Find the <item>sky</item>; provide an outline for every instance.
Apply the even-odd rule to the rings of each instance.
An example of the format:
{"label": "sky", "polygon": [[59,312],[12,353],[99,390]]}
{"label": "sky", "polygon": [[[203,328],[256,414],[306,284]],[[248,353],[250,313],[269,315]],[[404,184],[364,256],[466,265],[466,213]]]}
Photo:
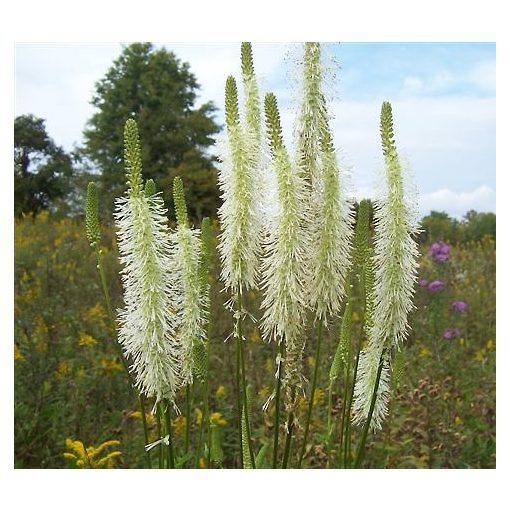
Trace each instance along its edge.
{"label": "sky", "polygon": [[[379,115],[381,103],[385,100],[392,102],[396,143],[416,183],[421,214],[425,215],[431,210],[443,210],[460,219],[469,209],[496,211],[496,44],[489,43],[329,43],[324,45],[323,59],[326,70],[326,85],[335,143],[343,165],[351,172],[351,194],[359,198],[374,196],[379,186],[382,161],[379,138]],[[32,113],[46,120],[47,130],[56,143],[69,150],[81,144],[83,128],[95,110],[90,104],[96,82],[103,77],[123,48],[122,43],[45,43],[17,43],[15,50],[15,115]],[[201,87],[197,105],[211,100],[218,108],[215,120],[224,124],[223,97],[225,79],[230,74],[240,78],[239,43],[158,43],[189,64]],[[279,102],[286,141],[291,147],[297,100],[300,48],[296,44],[253,43],[255,67],[263,92],[275,92]]]}

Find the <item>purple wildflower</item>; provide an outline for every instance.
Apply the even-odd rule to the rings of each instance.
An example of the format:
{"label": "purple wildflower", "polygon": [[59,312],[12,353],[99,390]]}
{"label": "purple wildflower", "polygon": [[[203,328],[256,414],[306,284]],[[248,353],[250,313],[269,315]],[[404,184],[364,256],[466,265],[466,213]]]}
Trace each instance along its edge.
{"label": "purple wildflower", "polygon": [[425,279],[421,279],[418,281],[418,285],[421,287],[427,287],[429,285],[429,281]]}
{"label": "purple wildflower", "polygon": [[437,241],[432,244],[428,252],[428,255],[433,258],[437,262],[443,263],[449,260],[448,259],[450,254],[450,249],[449,245],[442,241]]}
{"label": "purple wildflower", "polygon": [[448,328],[444,331],[443,336],[443,338],[448,339],[452,339],[460,335],[460,331],[456,328]]}
{"label": "purple wildflower", "polygon": [[455,311],[462,312],[466,311],[468,308],[468,304],[462,301],[456,301],[452,303],[451,308],[451,309]]}
{"label": "purple wildflower", "polygon": [[443,282],[439,280],[437,280],[430,282],[428,285],[428,289],[431,293],[435,293],[441,291],[444,287],[445,286],[444,282]]}

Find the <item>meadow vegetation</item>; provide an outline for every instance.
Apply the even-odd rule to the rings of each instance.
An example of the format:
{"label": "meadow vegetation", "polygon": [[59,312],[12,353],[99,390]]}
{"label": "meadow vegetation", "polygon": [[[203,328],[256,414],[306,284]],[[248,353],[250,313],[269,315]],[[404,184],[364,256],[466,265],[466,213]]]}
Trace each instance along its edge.
{"label": "meadow vegetation", "polygon": [[[15,221],[15,466],[22,468],[53,467],[145,467],[144,442],[138,399],[129,385],[115,345],[116,335],[110,326],[95,265],[95,258],[85,237],[83,219],[56,218],[45,212]],[[429,253],[432,242],[421,245],[419,280],[444,282],[442,290],[431,291],[429,286],[418,286],[415,300],[416,308],[410,318],[412,329],[403,353],[402,371],[384,428],[367,439],[366,467],[495,468],[495,239],[488,236],[473,241],[455,242],[445,239],[450,249],[447,262],[439,262]],[[214,433],[217,462],[213,466],[236,467],[239,457],[235,403],[235,346],[230,338],[233,318],[223,305],[227,299],[216,277],[211,279],[213,318],[211,326],[210,417]],[[265,444],[270,450],[275,409],[271,405],[265,413],[261,409],[274,387],[276,345],[263,342],[254,322],[246,321],[246,375],[253,392],[252,434],[256,452]],[[303,467],[326,467],[326,431],[329,370],[338,339],[339,325],[335,323],[325,332],[322,362],[314,398],[314,415],[308,436]],[[115,309],[122,305],[121,284],[114,232],[109,226],[102,231],[105,270]],[[202,418],[202,392],[195,388],[190,437],[197,438]],[[186,429],[185,416],[174,417],[172,424],[178,455],[183,455]],[[308,343],[305,354],[305,375],[309,381],[315,364],[313,342]],[[333,420],[338,420],[343,390],[340,380],[333,393]],[[157,424],[148,402],[146,408],[150,440],[157,440]],[[256,314],[261,300],[259,293],[251,290],[245,307]],[[206,462],[192,444],[190,465],[205,466]],[[308,401],[302,397],[298,403],[298,418],[303,424]],[[219,272],[218,254],[213,250],[214,274]],[[300,445],[304,430],[296,428],[296,445]],[[361,318],[353,312],[352,321],[355,332]],[[177,396],[177,406],[186,400],[183,391]],[[456,302],[464,302],[468,307],[451,307]],[[267,447],[265,465],[271,463]],[[76,453],[85,446],[89,453]],[[213,232],[219,226],[213,221]]]}

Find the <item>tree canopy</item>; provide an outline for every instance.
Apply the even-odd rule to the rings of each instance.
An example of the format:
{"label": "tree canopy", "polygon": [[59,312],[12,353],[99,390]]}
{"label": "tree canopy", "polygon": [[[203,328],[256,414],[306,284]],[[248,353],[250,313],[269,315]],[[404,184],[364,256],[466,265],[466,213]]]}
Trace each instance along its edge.
{"label": "tree canopy", "polygon": [[100,181],[103,203],[111,212],[114,199],[124,193],[125,183],[123,164],[123,132],[125,121],[129,118],[136,118],[141,140],[144,175],[155,180],[158,189],[163,191],[167,206],[171,206],[171,185],[174,177],[179,174],[184,182],[191,215],[198,221],[203,215],[214,215],[219,202],[213,156],[206,151],[214,142],[213,136],[221,129],[212,118],[216,109],[211,102],[195,107],[199,86],[187,63],[181,61],[172,53],[163,48],[158,50],[149,43],[135,43],[125,47],[120,56],[97,85],[91,103],[98,109],[89,121],[84,132],[85,145],[82,151],[94,164],[100,172]]}
{"label": "tree canopy", "polygon": [[34,215],[42,210],[50,208],[54,201],[65,196],[69,189],[73,168],[71,157],[48,136],[45,125],[45,120],[32,115],[21,115],[14,120],[14,181],[15,215],[28,214]]}

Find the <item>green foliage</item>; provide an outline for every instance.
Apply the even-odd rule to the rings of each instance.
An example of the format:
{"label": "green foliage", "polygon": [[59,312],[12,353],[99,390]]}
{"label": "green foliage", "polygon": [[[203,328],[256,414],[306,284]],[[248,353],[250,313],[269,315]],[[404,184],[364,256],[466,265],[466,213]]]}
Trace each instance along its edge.
{"label": "green foliage", "polygon": [[17,117],[14,122],[14,191],[15,207],[14,212],[16,216],[27,214],[35,215],[40,211],[52,208],[57,200],[65,196],[70,191],[70,180],[73,173],[73,166],[71,157],[48,136],[44,120],[31,115],[23,115]]}
{"label": "green foliage", "polygon": [[[137,400],[130,390],[116,348],[95,266],[96,260],[83,233],[83,224],[69,219],[57,220],[43,212],[34,221],[26,219],[15,223],[15,462],[17,467],[65,467],[65,438],[76,438],[88,445],[114,439],[122,441],[122,467],[144,467],[143,438]],[[490,468],[495,466],[495,244],[489,239],[452,246],[448,264],[437,264],[424,254],[420,277],[445,280],[447,295],[431,294],[425,289],[417,288],[416,309],[412,315],[412,329],[405,353],[406,366],[391,406],[391,414],[381,432],[367,438],[366,467]],[[239,467],[236,410],[231,398],[236,392],[234,374],[235,347],[232,342],[225,342],[232,324],[230,312],[224,309],[221,298],[212,301],[211,350],[209,378],[211,414],[222,413],[212,424],[210,457],[213,466]],[[246,334],[247,379],[253,384],[253,410],[260,409],[266,400],[274,383],[275,346],[261,342],[255,327],[247,323]],[[309,441],[315,446],[307,452],[302,467],[324,467],[326,463],[324,440],[327,410],[324,394],[329,385],[329,362],[324,355],[320,368]],[[103,259],[114,308],[122,305],[113,228],[102,230]],[[265,412],[252,412],[251,426],[255,453],[271,442],[274,422],[274,405]],[[344,385],[340,376],[333,385],[332,424],[339,428]],[[353,286],[351,338],[359,339],[363,319],[354,312],[359,306],[358,287]],[[182,416],[173,420],[176,456],[183,454]],[[332,327],[324,332],[324,343],[333,354],[339,338],[338,328]],[[149,413],[154,402],[146,402],[150,441],[158,439],[154,417]],[[470,305],[467,313],[452,312],[449,304],[455,299],[464,300]],[[461,336],[449,341],[441,338],[442,329],[452,326],[461,330]],[[255,291],[245,294],[245,307],[255,309],[260,297]],[[307,401],[300,398],[295,417],[304,424]],[[314,345],[309,343],[304,354],[307,367],[313,367]],[[217,253],[211,249],[212,276],[219,274],[219,263]],[[210,224],[210,246],[214,246],[217,226],[213,220]],[[221,288],[214,276],[211,280],[213,297],[220,293]],[[181,392],[177,405],[183,410],[184,396]],[[200,392],[195,391],[194,400],[199,408]],[[191,433],[196,435],[198,425],[192,423]],[[354,429],[354,448],[358,438]],[[157,463],[154,449],[153,464]]]}
{"label": "green foliage", "polygon": [[123,193],[125,180],[122,162],[123,127],[127,119],[136,119],[144,146],[141,152],[146,177],[154,179],[164,191],[164,198],[168,208],[172,208],[171,183],[176,175],[182,176],[190,197],[190,216],[196,220],[206,215],[214,215],[219,202],[213,158],[206,150],[213,144],[213,137],[220,129],[213,119],[215,108],[211,102],[195,107],[199,86],[187,63],[181,62],[173,53],[163,49],[155,49],[151,43],[136,43],[126,46],[104,77],[97,83],[92,103],[97,109],[89,121],[84,134],[85,143],[82,152],[101,172],[102,203],[109,214],[113,207],[113,199]]}
{"label": "green foliage", "polygon": [[496,240],[496,214],[489,212],[478,212],[470,209],[460,221],[449,216],[446,212],[432,211],[422,219],[421,224],[423,231],[420,237],[421,243],[430,243],[437,240],[441,240],[453,243],[457,243],[469,241],[479,241],[486,237]]}

